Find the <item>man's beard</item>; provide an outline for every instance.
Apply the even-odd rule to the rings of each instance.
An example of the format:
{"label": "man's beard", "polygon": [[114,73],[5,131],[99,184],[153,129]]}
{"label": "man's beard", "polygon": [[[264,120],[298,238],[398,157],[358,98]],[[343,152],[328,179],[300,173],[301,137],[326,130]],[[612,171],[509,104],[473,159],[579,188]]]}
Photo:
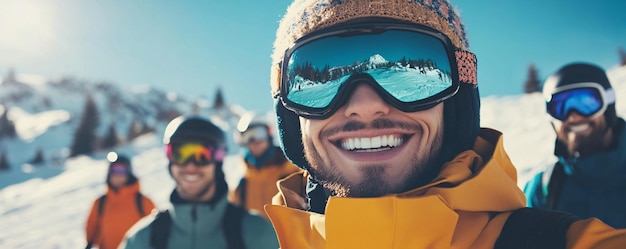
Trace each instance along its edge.
{"label": "man's beard", "polygon": [[216,184],[215,179],[208,181],[196,192],[191,192],[184,188],[178,184],[177,189],[177,190],[182,198],[187,200],[190,201],[204,201],[204,198],[207,193],[212,190],[212,188],[217,187]]}
{"label": "man's beard", "polygon": [[[396,193],[401,193],[429,183],[438,173],[441,165],[434,165],[441,149],[443,137],[443,130],[434,135],[436,137],[430,146],[424,147],[419,147],[420,151],[415,151],[410,160],[411,165],[406,172],[405,171],[399,179],[391,179],[385,178],[385,173],[388,168],[393,167],[405,167],[405,165],[376,164],[364,165],[360,168],[360,181],[352,183],[337,169],[343,165],[338,165],[332,158],[328,158],[329,165],[327,165],[316,150],[312,140],[307,137],[303,137],[303,143],[306,157],[311,166],[311,172],[315,179],[335,196],[346,197],[376,197]],[[424,133],[422,126],[409,123],[391,121],[386,119],[377,119],[372,122],[370,126],[374,129],[391,128],[400,128],[415,132],[415,136],[422,138]],[[348,123],[339,130],[352,131],[363,129],[368,126],[364,123],[352,121]],[[324,139],[329,132],[322,131],[319,139]]]}
{"label": "man's beard", "polygon": [[604,139],[606,134],[609,130],[607,126],[598,127],[594,125],[592,132],[587,136],[578,136],[570,138],[567,140],[561,139],[567,146],[569,154],[572,155],[578,154],[579,155],[588,155],[605,149]]}

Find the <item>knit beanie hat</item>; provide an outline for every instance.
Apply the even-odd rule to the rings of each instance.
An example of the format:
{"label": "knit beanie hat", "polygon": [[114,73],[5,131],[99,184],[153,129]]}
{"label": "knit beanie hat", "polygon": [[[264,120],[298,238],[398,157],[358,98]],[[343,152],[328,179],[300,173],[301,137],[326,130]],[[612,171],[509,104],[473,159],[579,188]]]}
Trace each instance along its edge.
{"label": "knit beanie hat", "polygon": [[[271,80],[272,94],[275,98],[275,104],[280,142],[282,148],[289,160],[300,167],[308,170],[310,167],[304,156],[300,126],[298,116],[293,112],[286,109],[278,98],[278,94],[280,90],[280,64],[285,51],[298,39],[314,31],[339,25],[346,22],[366,18],[384,18],[426,26],[437,30],[449,38],[457,48],[467,51],[469,47],[462,22],[455,8],[446,0],[295,0],[289,7],[278,28],[272,57]],[[471,84],[461,84],[459,91],[456,95],[444,101],[444,140],[439,157],[436,163],[444,163],[460,152],[472,148],[479,129],[479,96],[476,84],[476,67],[459,66],[460,80]],[[460,60],[471,60],[475,64],[475,58],[465,58]],[[457,53],[457,60],[464,54]]]}

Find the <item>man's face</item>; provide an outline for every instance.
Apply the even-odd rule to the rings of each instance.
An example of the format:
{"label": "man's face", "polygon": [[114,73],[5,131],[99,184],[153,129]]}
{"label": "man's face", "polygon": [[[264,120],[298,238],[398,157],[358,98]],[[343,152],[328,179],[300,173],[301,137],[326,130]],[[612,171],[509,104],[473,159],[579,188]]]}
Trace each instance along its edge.
{"label": "man's face", "polygon": [[407,191],[415,187],[416,182],[431,179],[422,179],[423,173],[431,167],[439,167],[432,164],[440,151],[443,135],[443,103],[425,111],[406,113],[394,108],[384,101],[372,88],[365,84],[360,84],[353,92],[346,104],[327,119],[319,120],[300,118],[305,154],[318,181],[338,196],[361,197],[371,197]]}
{"label": "man's face", "polygon": [[112,187],[113,186],[115,188],[120,188],[124,186],[128,181],[128,175],[125,173],[111,173],[109,177],[109,181]]}
{"label": "man's face", "polygon": [[606,137],[607,126],[604,114],[593,117],[585,117],[574,111],[570,113],[568,117],[563,121],[553,119],[552,123],[556,132],[558,138],[562,143],[566,144],[569,154],[573,155],[577,152],[583,154],[589,154],[604,148],[604,141]]}
{"label": "man's face", "polygon": [[215,171],[216,167],[215,162],[205,166],[197,166],[193,160],[191,160],[183,165],[178,165],[172,162],[171,171],[172,175],[177,185],[176,189],[181,198],[191,201],[207,201],[212,198],[216,188],[215,177]]}
{"label": "man's face", "polygon": [[270,145],[269,141],[266,139],[262,139],[264,140],[253,140],[247,143],[247,147],[250,152],[254,157],[258,158],[260,157],[266,152]]}

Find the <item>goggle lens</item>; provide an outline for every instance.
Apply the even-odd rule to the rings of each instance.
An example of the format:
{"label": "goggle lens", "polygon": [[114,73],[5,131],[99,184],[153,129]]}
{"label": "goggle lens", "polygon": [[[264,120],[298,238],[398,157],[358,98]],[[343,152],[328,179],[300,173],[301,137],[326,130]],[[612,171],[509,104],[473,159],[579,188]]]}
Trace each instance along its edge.
{"label": "goggle lens", "polygon": [[599,89],[595,88],[575,88],[555,93],[552,95],[552,99],[547,103],[547,109],[549,114],[553,117],[560,120],[565,120],[572,111],[574,111],[586,117],[592,116],[605,108],[606,106],[603,96]]}
{"label": "goggle lens", "polygon": [[214,162],[222,162],[226,154],[225,148],[217,148],[205,145],[201,143],[191,143],[173,144],[167,145],[166,153],[170,162],[176,165],[182,166],[186,164],[191,161],[198,166],[206,166]]}
{"label": "goggle lens", "polygon": [[269,136],[268,132],[266,128],[261,126],[256,126],[250,128],[244,132],[242,134],[242,142],[243,144],[247,144],[251,142],[256,141],[268,140]]}
{"label": "goggle lens", "polygon": [[346,34],[347,31],[330,33],[322,37],[314,37],[309,41],[305,40],[298,45],[287,51],[285,58],[286,64],[282,69],[281,95],[287,108],[303,111],[313,116],[326,114],[341,94],[351,88],[350,83],[360,79],[369,79],[374,81],[374,86],[403,111],[417,111],[416,106],[423,106],[446,98],[455,94],[458,88],[458,71],[451,61],[452,56],[449,47],[441,38],[417,30],[401,29],[387,29],[376,32],[355,32]]}
{"label": "goggle lens", "polygon": [[125,165],[121,164],[114,164],[110,166],[109,171],[110,174],[127,174],[128,172],[128,171]]}

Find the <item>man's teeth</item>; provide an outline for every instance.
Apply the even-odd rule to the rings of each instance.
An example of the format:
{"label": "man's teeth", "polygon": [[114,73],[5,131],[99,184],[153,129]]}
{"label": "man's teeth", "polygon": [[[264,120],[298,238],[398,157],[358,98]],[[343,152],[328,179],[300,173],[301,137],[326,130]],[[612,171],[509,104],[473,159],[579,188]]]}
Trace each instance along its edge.
{"label": "man's teeth", "polygon": [[189,182],[194,182],[200,179],[201,178],[197,175],[184,175],[183,178],[184,181]]}
{"label": "man's teeth", "polygon": [[584,124],[580,125],[570,126],[569,128],[571,132],[581,132],[587,130],[589,128],[589,124]]}
{"label": "man's teeth", "polygon": [[401,145],[404,141],[403,137],[398,137],[391,135],[386,136],[380,136],[368,138],[353,138],[345,139],[341,144],[343,149],[348,150],[364,150],[371,149],[388,148],[392,148]]}

